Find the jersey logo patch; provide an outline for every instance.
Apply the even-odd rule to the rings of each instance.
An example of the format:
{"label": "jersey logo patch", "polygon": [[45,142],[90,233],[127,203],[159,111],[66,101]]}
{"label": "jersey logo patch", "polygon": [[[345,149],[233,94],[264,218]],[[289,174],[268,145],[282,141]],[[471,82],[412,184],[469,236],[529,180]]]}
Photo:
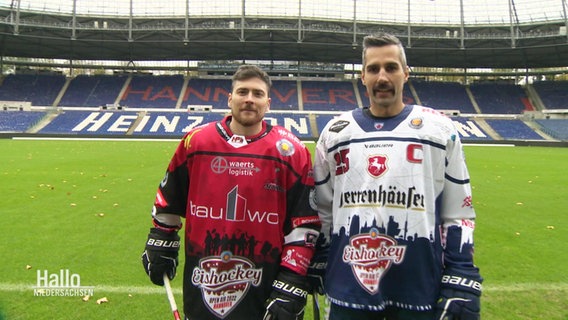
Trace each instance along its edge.
{"label": "jersey logo patch", "polygon": [[255,266],[251,261],[243,257],[235,256],[229,251],[225,251],[219,256],[213,256],[201,259],[198,267],[193,268],[192,279],[191,277],[192,284],[201,289],[203,300],[208,309],[220,318],[224,318],[243,300],[251,285],[256,287],[260,285],[262,277],[262,268],[254,268]]}
{"label": "jersey logo patch", "polygon": [[377,178],[383,175],[388,169],[387,162],[388,158],[386,156],[382,155],[375,155],[377,156],[372,156],[368,158],[368,165],[367,170],[371,176]]}
{"label": "jersey logo patch", "polygon": [[417,117],[410,120],[409,125],[412,128],[417,129],[421,129],[419,128],[423,127],[423,119],[421,117]]}
{"label": "jersey logo patch", "polygon": [[228,141],[229,144],[236,148],[239,148],[247,145],[248,144],[246,139],[244,136],[238,135],[232,135]]}
{"label": "jersey logo patch", "polygon": [[281,140],[277,141],[276,146],[279,152],[282,156],[290,156],[294,154],[295,152],[295,148],[293,144],[289,141],[285,139],[279,139]]}
{"label": "jersey logo patch", "polygon": [[337,133],[344,129],[348,124],[349,126],[349,121],[341,120],[339,120],[330,126],[329,131]]}
{"label": "jersey logo patch", "polygon": [[370,294],[378,294],[380,281],[389,269],[393,263],[400,264],[404,259],[406,246],[397,244],[396,240],[388,236],[379,233],[378,229],[372,228],[368,233],[360,234],[350,238],[350,244],[345,247],[343,251],[343,262],[350,265],[353,273],[360,286]]}

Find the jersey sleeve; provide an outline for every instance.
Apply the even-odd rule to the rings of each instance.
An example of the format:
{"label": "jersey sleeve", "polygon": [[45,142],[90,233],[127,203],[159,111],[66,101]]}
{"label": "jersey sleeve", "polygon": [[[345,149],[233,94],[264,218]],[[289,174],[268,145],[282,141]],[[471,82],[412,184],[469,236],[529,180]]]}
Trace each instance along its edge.
{"label": "jersey sleeve", "polygon": [[193,135],[197,132],[194,130],[185,135],[178,145],[167,167],[164,177],[158,186],[153,208],[152,213],[155,222],[158,214],[173,214],[181,217],[185,217],[187,202],[187,197],[189,185],[189,178],[186,160],[188,156],[188,147],[191,143],[191,139],[197,139]]}
{"label": "jersey sleeve", "polygon": [[329,244],[331,237],[332,214],[333,194],[333,180],[330,169],[330,165],[327,158],[327,131],[324,129],[318,140],[315,151],[314,169],[315,189],[315,201],[322,226],[321,229],[321,236],[323,240],[323,245]]}
{"label": "jersey sleeve", "polygon": [[316,211],[311,203],[314,189],[313,169],[310,152],[303,144],[298,144],[298,153],[297,158],[293,161],[293,165],[296,169],[292,170],[297,174],[291,174],[291,178],[296,180],[288,191],[287,198],[287,214],[288,218],[284,226],[284,241],[280,265],[301,275],[306,275],[308,267],[314,253],[315,245],[321,225]]}
{"label": "jersey sleeve", "polygon": [[469,172],[466,165],[463,147],[457,133],[452,125],[451,134],[449,138],[447,149],[446,169],[444,189],[442,200],[441,222],[443,231],[444,261],[445,273],[458,274],[472,278],[480,278],[478,271],[473,262],[473,253],[474,249],[473,234],[475,227],[475,219],[476,215],[473,206]]}

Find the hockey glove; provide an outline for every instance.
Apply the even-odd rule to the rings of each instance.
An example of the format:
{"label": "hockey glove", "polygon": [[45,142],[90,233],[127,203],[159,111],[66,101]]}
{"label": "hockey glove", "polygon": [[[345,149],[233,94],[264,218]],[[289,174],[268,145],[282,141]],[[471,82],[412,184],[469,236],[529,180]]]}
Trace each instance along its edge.
{"label": "hockey glove", "polygon": [[444,275],[442,279],[442,287],[440,297],[437,302],[435,320],[480,320],[480,314],[481,281],[472,280],[461,276],[456,276]]}
{"label": "hockey glove", "polygon": [[143,267],[153,283],[160,286],[164,285],[163,276],[165,273],[170,280],[175,277],[178,260],[178,253],[180,245],[180,239],[177,232],[168,232],[155,228],[151,228],[148,237],[144,251],[141,258],[142,260]]}
{"label": "hockey glove", "polygon": [[310,292],[314,292],[321,295],[325,295],[324,285],[325,273],[327,265],[327,254],[321,254],[316,250],[316,254],[313,258],[307,272],[307,278],[309,282],[310,288]]}
{"label": "hockey glove", "polygon": [[273,283],[272,288],[273,290],[270,296],[266,303],[266,311],[263,320],[293,320],[302,319],[308,293],[308,286],[306,277],[294,273],[290,271],[281,271]]}

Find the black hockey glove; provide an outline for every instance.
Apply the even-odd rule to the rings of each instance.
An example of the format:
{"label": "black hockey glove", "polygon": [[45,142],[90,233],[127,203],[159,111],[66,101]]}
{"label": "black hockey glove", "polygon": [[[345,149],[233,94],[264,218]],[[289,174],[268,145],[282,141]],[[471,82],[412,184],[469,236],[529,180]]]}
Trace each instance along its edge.
{"label": "black hockey glove", "polygon": [[455,275],[444,275],[442,279],[442,286],[440,296],[437,302],[435,320],[480,320],[480,315],[481,277],[478,281]]}
{"label": "black hockey glove", "polygon": [[178,260],[178,253],[180,245],[180,238],[176,232],[168,232],[155,228],[151,228],[148,237],[144,251],[141,258],[145,270],[153,283],[160,286],[164,285],[163,276],[165,273],[170,280],[175,277]]}
{"label": "black hockey glove", "polygon": [[324,285],[325,273],[327,265],[327,253],[328,249],[323,250],[319,253],[316,249],[316,255],[312,258],[311,263],[308,269],[307,274],[307,278],[309,282],[310,288],[310,292],[312,293],[314,292],[321,295],[325,295]]}
{"label": "black hockey glove", "polygon": [[304,307],[305,307],[308,294],[308,286],[306,277],[294,273],[290,271],[280,271],[272,286],[273,290],[269,298],[266,303],[266,311],[263,320],[295,320],[303,318]]}

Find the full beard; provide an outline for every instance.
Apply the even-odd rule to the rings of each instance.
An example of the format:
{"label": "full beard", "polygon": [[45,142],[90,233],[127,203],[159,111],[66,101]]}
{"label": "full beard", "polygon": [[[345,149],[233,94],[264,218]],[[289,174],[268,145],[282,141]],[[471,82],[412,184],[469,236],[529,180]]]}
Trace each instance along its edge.
{"label": "full beard", "polygon": [[250,127],[255,125],[262,121],[262,117],[257,111],[251,110],[241,110],[236,112],[232,112],[233,121],[235,121],[241,125],[245,127]]}

